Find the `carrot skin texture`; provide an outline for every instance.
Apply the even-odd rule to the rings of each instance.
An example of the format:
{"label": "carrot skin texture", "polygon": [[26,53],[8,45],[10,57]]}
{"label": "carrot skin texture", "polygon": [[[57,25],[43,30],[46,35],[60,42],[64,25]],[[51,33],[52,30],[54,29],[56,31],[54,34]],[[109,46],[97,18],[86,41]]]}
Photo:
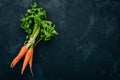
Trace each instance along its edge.
{"label": "carrot skin texture", "polygon": [[10,66],[12,69],[19,61],[25,54],[28,50],[28,48],[24,45],[21,49],[19,53],[13,60]]}
{"label": "carrot skin texture", "polygon": [[30,58],[30,62],[29,65],[30,63],[30,68],[32,68],[32,67],[33,55],[34,50],[32,50],[31,54],[32,53]]}
{"label": "carrot skin texture", "polygon": [[30,71],[33,77],[32,66],[33,58],[34,48],[31,53],[32,53],[30,58],[29,63]]}
{"label": "carrot skin texture", "polygon": [[28,50],[25,56],[25,57],[22,68],[21,73],[22,75],[29,61],[33,51],[32,50]]}

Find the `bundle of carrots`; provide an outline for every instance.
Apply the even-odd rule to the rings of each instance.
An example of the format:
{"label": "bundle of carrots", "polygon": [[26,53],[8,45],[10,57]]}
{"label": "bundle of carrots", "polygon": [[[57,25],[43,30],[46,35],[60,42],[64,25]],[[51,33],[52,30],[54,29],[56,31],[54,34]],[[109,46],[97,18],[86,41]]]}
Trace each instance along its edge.
{"label": "bundle of carrots", "polygon": [[22,68],[21,73],[22,75],[25,69],[29,62],[29,65],[32,76],[33,74],[32,69],[32,65],[33,57],[34,47],[41,41],[47,41],[51,39],[54,35],[58,34],[55,29],[55,25],[53,25],[51,21],[46,20],[46,12],[43,8],[39,8],[37,7],[37,3],[33,3],[32,5],[31,3],[31,8],[26,11],[28,12],[26,12],[24,17],[21,20],[21,27],[27,34],[26,39],[28,40],[24,42],[26,43],[22,46],[22,47],[19,53],[13,60],[10,66],[11,68],[15,67],[15,66],[20,60],[22,58],[25,56],[25,57]]}

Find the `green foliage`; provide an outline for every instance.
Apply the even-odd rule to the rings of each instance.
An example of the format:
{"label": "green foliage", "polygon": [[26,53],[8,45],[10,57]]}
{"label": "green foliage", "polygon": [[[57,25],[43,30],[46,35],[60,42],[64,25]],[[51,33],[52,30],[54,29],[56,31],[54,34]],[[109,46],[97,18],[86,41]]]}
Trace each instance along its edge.
{"label": "green foliage", "polygon": [[50,21],[47,21],[46,16],[46,12],[43,8],[39,8],[37,7],[37,3],[33,3],[32,5],[31,3],[31,8],[27,10],[27,11],[24,16],[21,20],[21,27],[27,34],[26,39],[28,39],[32,36],[30,35],[34,35],[36,31],[35,30],[35,24],[37,24],[37,28],[40,28],[39,34],[37,36],[37,40],[36,38],[37,41],[35,42],[39,41],[44,40],[42,41],[47,41],[51,39],[54,35],[58,34],[55,29],[55,25],[52,25],[54,24]]}

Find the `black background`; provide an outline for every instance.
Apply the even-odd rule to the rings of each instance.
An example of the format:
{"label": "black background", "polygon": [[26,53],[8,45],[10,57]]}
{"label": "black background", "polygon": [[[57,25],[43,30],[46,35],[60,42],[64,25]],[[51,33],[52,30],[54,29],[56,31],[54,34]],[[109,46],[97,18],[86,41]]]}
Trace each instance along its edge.
{"label": "black background", "polygon": [[23,59],[17,64],[17,66],[13,69],[10,68],[10,64],[12,60],[18,53],[25,40],[25,33],[20,27],[20,20],[23,16],[25,12],[29,7],[29,6],[32,3],[36,1],[32,0],[0,0],[0,80],[120,80],[120,33],[119,35],[120,29],[120,0],[37,0],[39,7],[43,7],[46,11],[47,9],[48,20],[51,20],[56,26],[56,30],[58,31],[59,35],[55,36],[51,41],[45,42],[40,42],[38,46],[35,49],[34,55],[33,66],[34,77],[31,76],[28,66],[23,75],[20,75],[21,67],[22,67]]}

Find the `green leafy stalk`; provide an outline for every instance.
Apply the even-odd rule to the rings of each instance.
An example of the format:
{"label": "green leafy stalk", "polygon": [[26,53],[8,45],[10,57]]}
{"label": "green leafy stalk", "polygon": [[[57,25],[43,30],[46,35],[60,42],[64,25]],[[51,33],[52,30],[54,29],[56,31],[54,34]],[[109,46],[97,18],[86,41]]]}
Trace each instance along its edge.
{"label": "green leafy stalk", "polygon": [[52,22],[47,20],[46,13],[46,12],[43,8],[39,8],[37,7],[37,3],[33,3],[32,5],[31,3],[31,8],[27,10],[27,13],[26,11],[25,15],[21,20],[21,27],[27,34],[26,39],[29,40],[31,39],[29,38],[33,38],[35,39],[35,43],[28,42],[26,45],[29,47],[32,47],[30,46],[34,47],[41,41],[46,41],[51,40],[54,35],[58,34],[55,29],[55,24],[54,26]]}

